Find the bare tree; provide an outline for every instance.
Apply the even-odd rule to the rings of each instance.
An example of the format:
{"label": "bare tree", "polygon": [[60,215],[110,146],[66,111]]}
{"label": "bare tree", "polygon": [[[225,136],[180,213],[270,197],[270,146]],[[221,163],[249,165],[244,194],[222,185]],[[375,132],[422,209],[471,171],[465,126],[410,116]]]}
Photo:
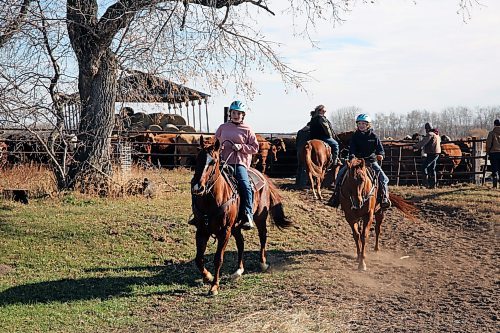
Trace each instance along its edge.
{"label": "bare tree", "polygon": [[[78,138],[81,143],[75,155],[75,160],[61,176],[61,186],[74,187],[79,181],[106,185],[112,172],[109,156],[109,149],[117,87],[117,79],[126,69],[136,69],[155,74],[162,74],[181,83],[202,78],[213,89],[222,89],[228,80],[236,82],[241,89],[251,95],[253,91],[251,73],[255,70],[261,71],[271,68],[281,74],[284,82],[294,87],[301,86],[305,75],[288,67],[274,51],[274,43],[268,40],[258,29],[258,18],[262,15],[274,15],[269,1],[259,0],[120,0],[67,0],[63,7],[60,0],[0,0],[2,10],[0,14],[0,98],[6,103],[1,110],[28,129],[42,117],[59,131],[61,122],[59,92],[67,91],[71,84],[70,78],[77,77],[81,112]],[[352,0],[320,1],[305,1],[289,0],[289,8],[294,15],[300,16],[304,26],[300,33],[306,36],[317,19],[331,19],[334,23],[340,20],[340,13],[352,7]],[[465,12],[470,1],[459,1]]]}
{"label": "bare tree", "polygon": [[335,111],[331,117],[332,124],[335,130],[339,132],[346,132],[355,129],[354,122],[355,124],[355,119],[356,115],[362,113],[362,109],[356,106],[351,106],[347,107],[340,108]]}

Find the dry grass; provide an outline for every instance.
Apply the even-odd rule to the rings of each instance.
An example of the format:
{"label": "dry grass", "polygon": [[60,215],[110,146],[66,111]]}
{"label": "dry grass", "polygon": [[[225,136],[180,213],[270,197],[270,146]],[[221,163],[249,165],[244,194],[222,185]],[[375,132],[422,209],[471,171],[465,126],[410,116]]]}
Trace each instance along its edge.
{"label": "dry grass", "polygon": [[[123,172],[116,167],[111,182],[110,197],[123,197],[139,195],[144,195],[148,197],[161,196],[165,193],[170,192],[177,191],[187,186],[185,179],[193,173],[189,169],[181,168],[175,170],[157,169],[158,168],[145,169],[134,166],[129,172]],[[58,192],[55,177],[49,168],[42,166],[20,165],[0,170],[0,191],[3,189],[27,189],[31,198],[54,197],[61,196]],[[143,185],[145,177],[148,179],[150,185],[146,193]]]}

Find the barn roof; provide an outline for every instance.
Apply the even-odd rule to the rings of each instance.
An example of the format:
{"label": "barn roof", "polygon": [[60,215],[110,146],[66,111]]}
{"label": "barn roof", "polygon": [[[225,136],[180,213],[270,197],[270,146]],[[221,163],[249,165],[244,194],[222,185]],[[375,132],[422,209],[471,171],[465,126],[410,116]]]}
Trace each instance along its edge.
{"label": "barn roof", "polygon": [[[182,103],[190,101],[206,101],[210,95],[188,87],[173,82],[164,78],[154,75],[138,71],[130,71],[131,74],[123,77],[118,80],[116,102],[141,103],[170,103],[168,104]],[[69,104],[78,103],[80,93],[76,92],[68,95],[61,92],[60,97],[64,102]]]}
{"label": "barn roof", "polygon": [[184,86],[173,82],[164,78],[150,74],[138,71],[134,71],[129,75],[123,77],[118,80],[117,102],[142,103],[154,102],[157,103],[181,103],[191,101],[199,101],[206,100],[210,95]]}

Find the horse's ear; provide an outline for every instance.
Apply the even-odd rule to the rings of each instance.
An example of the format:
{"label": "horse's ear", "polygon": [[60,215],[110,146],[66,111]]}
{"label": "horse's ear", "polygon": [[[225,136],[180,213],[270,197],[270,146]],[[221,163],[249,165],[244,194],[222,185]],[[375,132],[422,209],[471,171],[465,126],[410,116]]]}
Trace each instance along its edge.
{"label": "horse's ear", "polygon": [[216,139],[214,144],[214,148],[215,150],[219,150],[220,146],[220,143],[218,139]]}
{"label": "horse's ear", "polygon": [[348,160],[345,162],[347,163],[347,167],[350,168],[351,168],[352,162]]}
{"label": "horse's ear", "polygon": [[364,168],[365,166],[365,160],[364,159],[360,159],[360,163],[359,164],[361,168]]}

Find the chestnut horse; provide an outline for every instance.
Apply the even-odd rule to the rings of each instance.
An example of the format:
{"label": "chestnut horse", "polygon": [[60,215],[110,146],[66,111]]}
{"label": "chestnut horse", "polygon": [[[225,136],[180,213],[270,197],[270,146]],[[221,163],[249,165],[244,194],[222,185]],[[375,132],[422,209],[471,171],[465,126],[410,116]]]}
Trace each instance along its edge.
{"label": "chestnut horse", "polygon": [[321,140],[314,139],[308,141],[301,150],[299,157],[306,168],[306,172],[309,178],[312,192],[315,199],[323,199],[321,191],[321,186],[325,177],[326,170],[331,163],[331,147]]}
{"label": "chestnut horse", "polygon": [[[356,245],[358,266],[358,270],[366,270],[365,251],[371,226],[374,218],[376,219],[375,232],[376,237],[375,244],[375,251],[379,251],[379,238],[382,224],[385,212],[381,209],[377,199],[378,184],[376,179],[372,179],[365,164],[365,159],[354,159],[351,162],[347,161],[347,170],[343,181],[340,186],[340,203],[346,219],[352,230],[352,234]],[[416,219],[413,214],[418,211],[413,205],[397,195],[390,193],[390,198],[392,205],[401,211],[412,220]]]}
{"label": "chestnut horse", "polygon": [[[235,237],[238,253],[238,268],[232,276],[233,279],[239,278],[244,272],[243,260],[244,240],[238,217],[240,200],[237,191],[237,186],[227,179],[231,176],[226,167],[220,168],[220,144],[217,139],[215,143],[204,141],[202,136],[200,142],[201,149],[197,156],[195,172],[191,181],[192,207],[196,222],[196,240],[197,252],[195,262],[202,275],[204,283],[211,282],[209,295],[217,295],[219,290],[220,270],[222,265],[225,250],[231,235]],[[269,266],[266,261],[267,223],[269,212],[276,226],[281,229],[291,226],[291,222],[285,217],[281,200],[276,188],[268,177],[263,176],[265,182],[262,188],[254,192],[254,221],[258,230],[260,242],[260,266],[262,271],[266,271]],[[214,276],[204,267],[204,256],[209,238],[213,234],[217,240],[217,248],[214,258]],[[255,173],[260,173],[252,168]]]}

